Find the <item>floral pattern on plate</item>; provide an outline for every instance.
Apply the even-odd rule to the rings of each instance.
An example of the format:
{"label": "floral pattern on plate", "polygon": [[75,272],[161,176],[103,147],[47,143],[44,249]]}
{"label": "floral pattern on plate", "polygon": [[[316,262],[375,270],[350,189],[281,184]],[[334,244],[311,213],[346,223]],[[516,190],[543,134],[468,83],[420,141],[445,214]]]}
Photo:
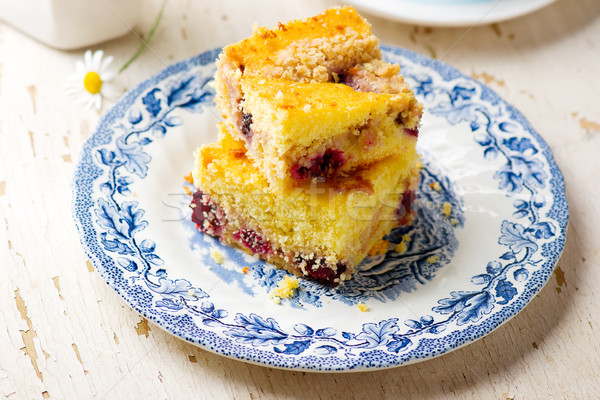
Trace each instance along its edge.
{"label": "floral pattern on plate", "polygon": [[[176,224],[169,224],[152,200],[175,181],[179,183],[192,164],[191,156],[179,157],[180,149],[189,150],[211,138],[214,90],[210,87],[218,49],[173,65],[129,92],[100,122],[98,128],[85,145],[74,178],[74,216],[84,246],[99,273],[135,310],[175,335],[223,355],[271,366],[296,369],[352,371],[395,366],[436,356],[480,338],[519,312],[548,279],[564,245],[568,213],[563,179],[546,144],[519,113],[489,89],[444,64],[403,49],[383,47],[385,57],[402,65],[403,73],[428,111],[424,118],[420,146],[424,156],[418,221],[412,228],[396,230],[388,238],[396,245],[407,232],[412,237],[405,252],[398,252],[392,246],[385,256],[369,258],[362,264],[355,278],[335,291],[310,282],[302,282],[298,297],[279,306],[269,304],[268,291],[286,273],[193,230],[185,210],[186,196],[179,197]],[[210,256],[211,248],[223,252],[226,262],[217,264]],[[354,304],[367,301],[372,311],[361,313]]]}

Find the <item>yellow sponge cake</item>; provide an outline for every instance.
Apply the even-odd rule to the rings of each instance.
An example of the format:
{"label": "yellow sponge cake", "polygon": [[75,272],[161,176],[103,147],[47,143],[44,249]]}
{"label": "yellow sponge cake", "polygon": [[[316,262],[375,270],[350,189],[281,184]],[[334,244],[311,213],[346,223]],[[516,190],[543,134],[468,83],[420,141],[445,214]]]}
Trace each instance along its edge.
{"label": "yellow sponge cake", "polygon": [[418,182],[417,153],[413,152],[402,157],[392,156],[353,176],[339,179],[335,184],[315,184],[309,189],[298,189],[287,195],[273,189],[255,165],[247,156],[244,143],[234,138],[225,124],[220,124],[221,136],[218,142],[206,145],[197,150],[195,168],[193,172],[194,184],[198,189],[192,202],[193,214],[192,218],[200,231],[216,237],[226,243],[233,244],[260,258],[268,261],[295,274],[333,286],[350,277],[356,267],[374,245],[399,224],[408,223],[412,217],[411,203]]}
{"label": "yellow sponge cake", "polygon": [[414,150],[417,140],[416,135],[406,133],[398,127],[397,116],[408,109],[412,100],[409,96],[356,91],[346,85],[326,83],[303,83],[277,79],[266,80],[255,76],[248,76],[241,81],[245,93],[244,110],[252,115],[252,123],[249,129],[244,128],[244,138],[249,156],[267,178],[269,184],[285,191],[297,187],[301,187],[313,179],[325,180],[338,176],[347,176],[353,172],[392,155]]}
{"label": "yellow sponge cake", "polygon": [[238,43],[225,47],[217,63],[216,85],[217,89],[216,101],[226,121],[234,127],[233,134],[245,141],[249,156],[268,179],[270,184],[284,190],[302,186],[313,179],[322,180],[351,175],[355,169],[362,169],[391,155],[415,146],[422,107],[400,74],[400,67],[382,60],[377,38],[371,34],[370,25],[351,7],[330,9],[315,17],[277,25],[274,29],[259,28],[248,38]]}
{"label": "yellow sponge cake", "polygon": [[351,7],[331,8],[314,17],[282,24],[272,29],[258,27],[249,38],[225,47],[217,62],[215,81],[217,91],[216,102],[226,122],[219,124],[219,140],[196,150],[193,177],[197,189],[192,198],[192,220],[200,231],[245,251],[299,276],[332,286],[351,278],[358,264],[368,255],[387,250],[382,239],[396,226],[410,224],[414,217],[413,204],[419,179],[418,156],[416,146],[422,107],[400,73],[400,67],[382,60],[377,38],[372,34],[370,25]]}

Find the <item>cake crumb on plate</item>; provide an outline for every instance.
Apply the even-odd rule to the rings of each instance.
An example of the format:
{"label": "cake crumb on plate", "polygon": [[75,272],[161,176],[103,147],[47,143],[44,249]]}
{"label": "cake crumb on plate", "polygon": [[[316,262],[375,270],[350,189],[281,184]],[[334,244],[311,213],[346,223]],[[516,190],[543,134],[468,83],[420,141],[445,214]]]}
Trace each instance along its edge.
{"label": "cake crumb on plate", "polygon": [[448,202],[444,202],[442,208],[442,212],[445,217],[449,217],[451,215],[452,209],[452,205]]}
{"label": "cake crumb on plate", "polygon": [[286,299],[293,298],[299,286],[298,278],[288,275],[284,275],[283,279],[279,280],[276,287],[271,290],[270,295],[271,299],[278,305],[282,299]]}
{"label": "cake crumb on plate", "polygon": [[400,254],[404,254],[407,250],[406,240],[402,240],[399,244],[396,245],[395,250],[396,252]]}
{"label": "cake crumb on plate", "polygon": [[211,258],[217,263],[221,265],[224,260],[224,257],[222,253],[214,248],[210,250],[210,254]]}

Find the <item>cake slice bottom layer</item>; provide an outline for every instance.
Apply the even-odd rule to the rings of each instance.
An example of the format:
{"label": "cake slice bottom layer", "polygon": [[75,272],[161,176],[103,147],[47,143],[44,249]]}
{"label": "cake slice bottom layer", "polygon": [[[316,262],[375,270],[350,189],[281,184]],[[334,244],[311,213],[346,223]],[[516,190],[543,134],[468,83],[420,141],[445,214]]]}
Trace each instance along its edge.
{"label": "cake slice bottom layer", "polygon": [[[294,274],[332,286],[350,278],[355,268],[364,258],[372,247],[396,226],[411,223],[413,217],[411,208],[418,182],[418,156],[389,157],[365,170],[334,185],[313,182],[310,186],[297,189],[286,195],[272,189],[264,177],[247,157],[244,143],[235,139],[227,132],[225,125],[221,125],[221,136],[218,142],[203,146],[197,150],[193,174],[196,190],[191,206],[193,210],[192,219],[200,231],[218,238],[225,243],[235,245],[254,255]],[[357,190],[339,190],[340,186],[352,186],[358,180],[362,186],[366,183],[373,189],[368,192]]]}

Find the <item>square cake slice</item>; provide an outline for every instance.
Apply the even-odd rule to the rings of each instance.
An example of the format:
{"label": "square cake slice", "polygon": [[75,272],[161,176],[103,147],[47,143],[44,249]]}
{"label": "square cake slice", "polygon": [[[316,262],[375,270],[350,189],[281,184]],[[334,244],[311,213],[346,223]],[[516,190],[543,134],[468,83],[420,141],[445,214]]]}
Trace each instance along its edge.
{"label": "square cake slice", "polygon": [[242,87],[246,95],[243,104],[244,113],[241,131],[250,158],[276,190],[287,192],[292,189],[305,186],[314,180],[323,181],[353,174],[356,170],[368,168],[372,164],[393,155],[414,153],[417,140],[416,129],[404,129],[404,116],[410,118],[410,108],[414,98],[405,94],[370,93],[357,91],[346,85],[327,83],[309,83],[293,82],[278,78],[269,80],[254,76],[248,76],[242,80]]}
{"label": "square cake slice", "polygon": [[370,25],[351,7],[330,9],[319,15],[303,20],[292,21],[272,29],[258,27],[249,38],[225,47],[217,62],[218,67],[215,79],[217,94],[216,101],[226,121],[232,125],[234,134],[245,141],[249,156],[269,180],[270,184],[281,190],[299,187],[314,179],[321,181],[352,174],[356,168],[364,169],[370,164],[415,145],[422,107],[400,74],[400,66],[382,61],[377,38],[371,32]]}
{"label": "square cake slice", "polygon": [[[219,142],[205,145],[197,150],[193,176],[196,189],[191,206],[193,210],[192,219],[200,231],[218,238],[224,243],[236,245],[248,252],[294,274],[332,286],[350,278],[354,270],[375,244],[399,224],[410,223],[412,216],[411,204],[418,182],[418,155],[414,151],[401,157],[391,156],[350,177],[339,179],[335,185],[315,183],[308,189],[297,189],[287,195],[274,191],[248,156],[243,142],[233,137],[226,125],[222,124]],[[369,192],[354,190],[339,190],[340,186],[366,185],[373,189]]]}

